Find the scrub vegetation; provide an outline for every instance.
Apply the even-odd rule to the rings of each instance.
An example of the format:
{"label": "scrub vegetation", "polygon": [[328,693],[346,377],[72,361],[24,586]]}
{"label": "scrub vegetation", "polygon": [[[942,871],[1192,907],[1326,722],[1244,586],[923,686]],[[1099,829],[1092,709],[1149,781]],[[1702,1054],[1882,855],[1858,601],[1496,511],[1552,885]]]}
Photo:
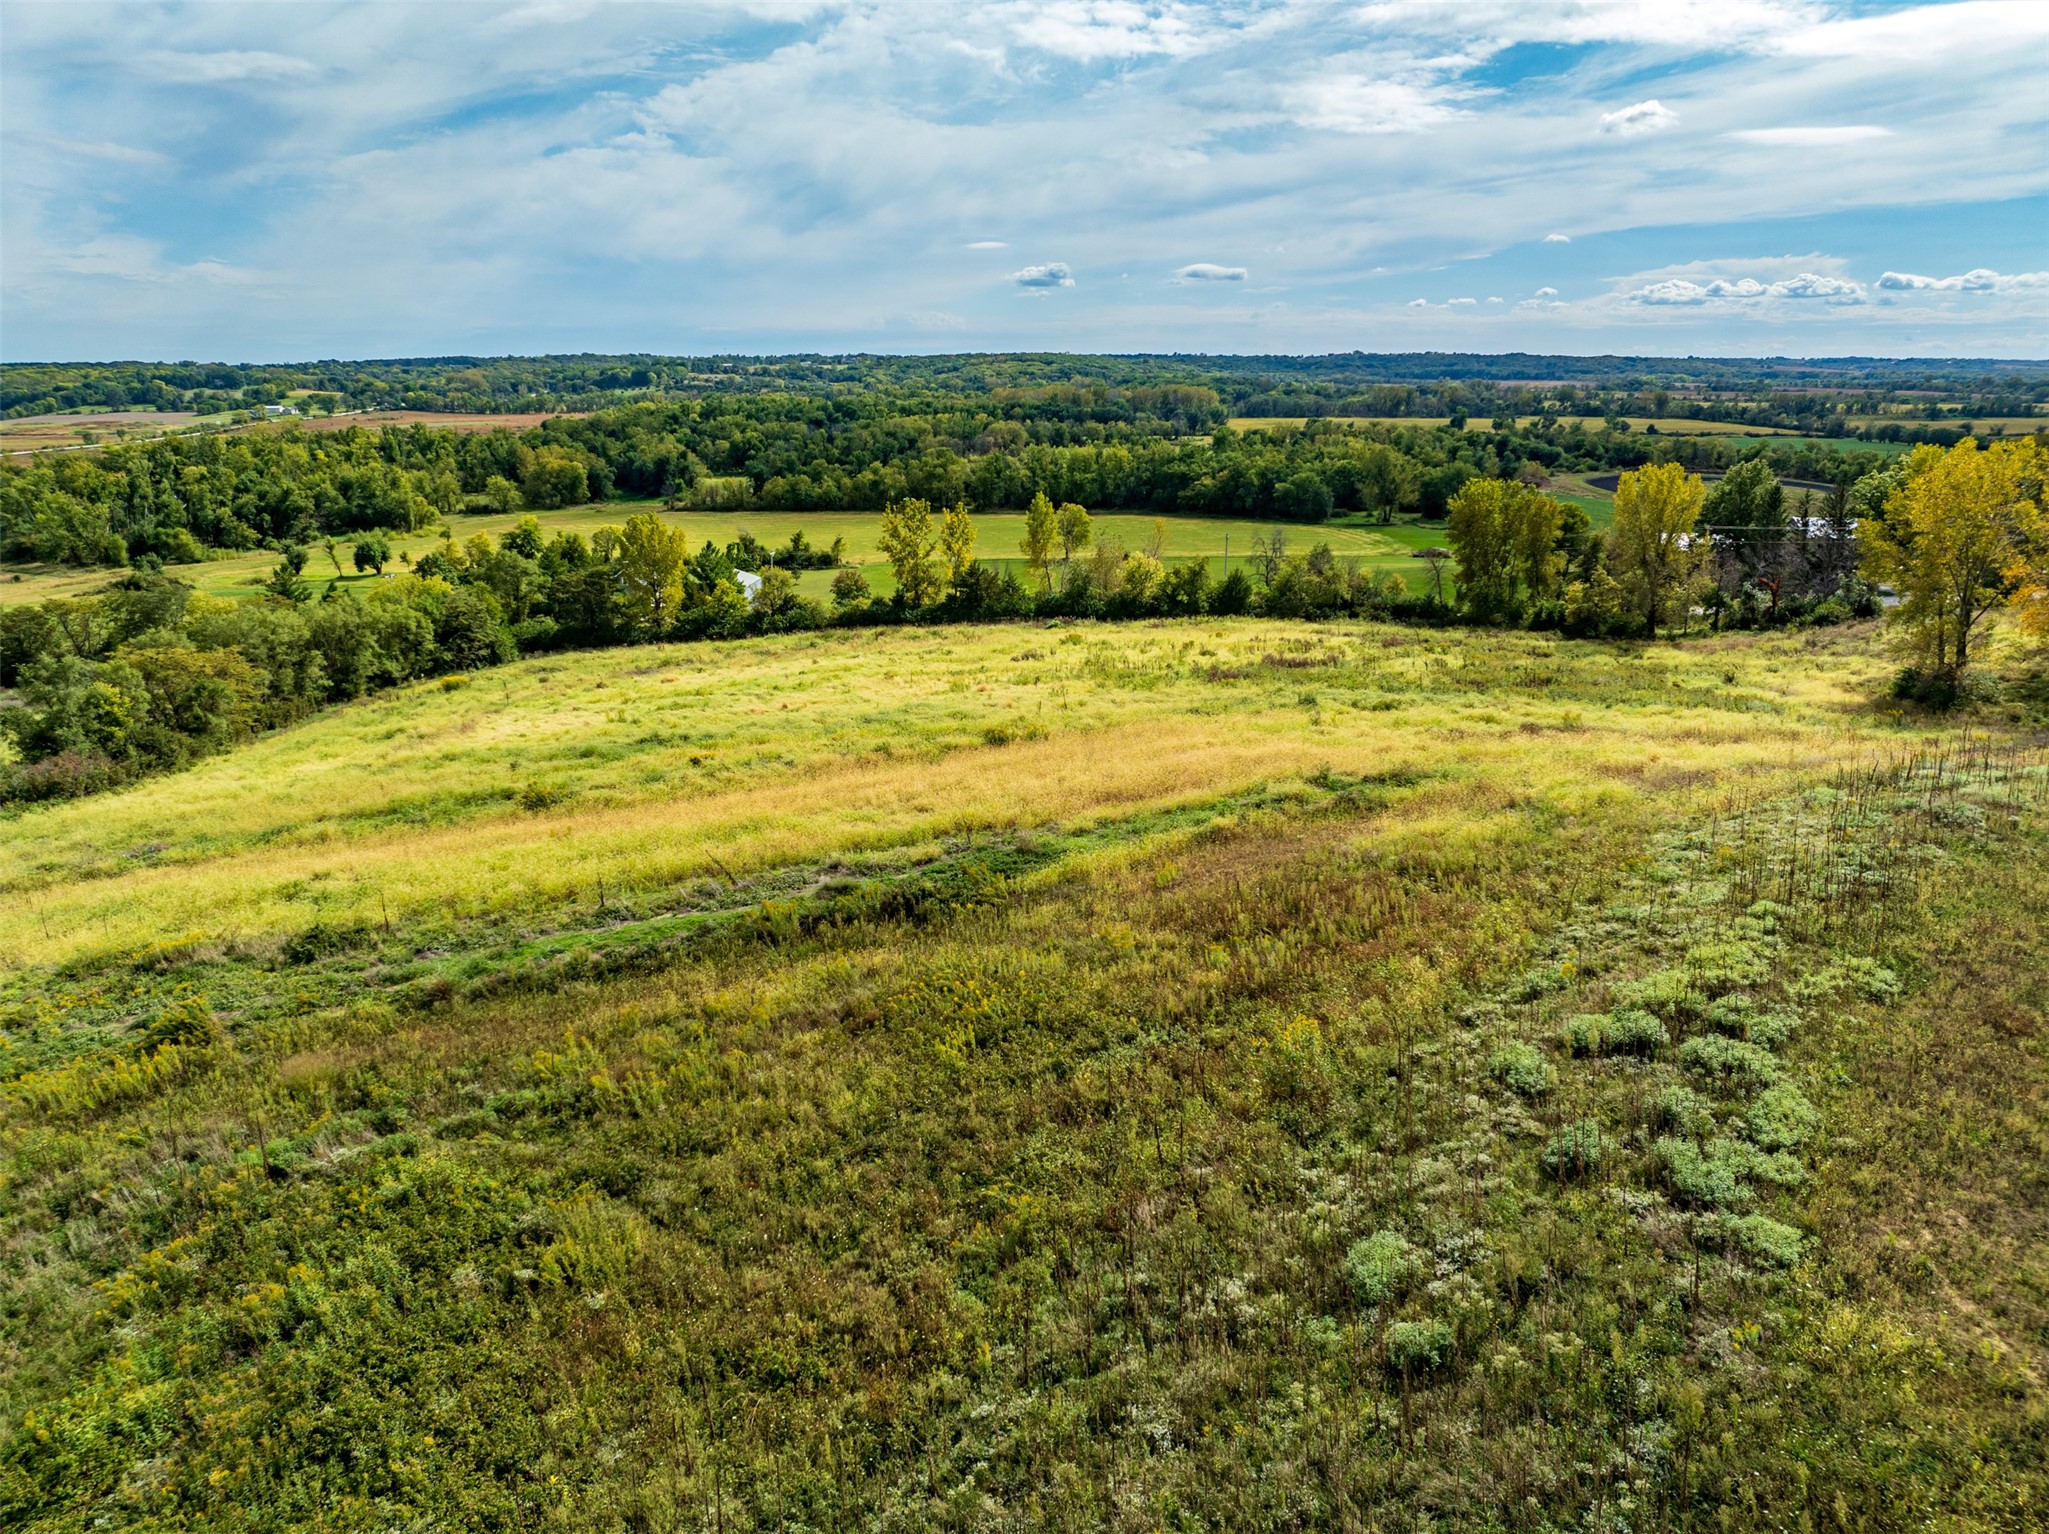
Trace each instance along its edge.
{"label": "scrub vegetation", "polygon": [[0,1518],[33,1529],[2030,1529],[2049,1495],[2041,1403],[2049,1288],[2049,781],[2037,740],[1988,712],[1971,735],[1922,728],[1883,695],[1894,665],[1876,623],[1621,645],[1538,632],[1212,617],[844,630],[558,654],[392,687],[125,790],[0,819]]}

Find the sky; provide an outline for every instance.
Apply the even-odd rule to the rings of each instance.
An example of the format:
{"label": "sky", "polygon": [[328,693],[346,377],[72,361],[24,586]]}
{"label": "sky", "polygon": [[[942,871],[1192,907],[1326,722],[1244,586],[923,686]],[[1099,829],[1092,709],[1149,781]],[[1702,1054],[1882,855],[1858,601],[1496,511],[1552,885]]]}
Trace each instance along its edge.
{"label": "sky", "polygon": [[2045,357],[2049,341],[2049,0],[1882,4],[1827,0],[1171,0],[588,2],[584,0],[221,0],[198,4],[0,2],[0,360],[268,360],[469,354],[1044,350],[1243,353],[1438,350],[1648,354]]}

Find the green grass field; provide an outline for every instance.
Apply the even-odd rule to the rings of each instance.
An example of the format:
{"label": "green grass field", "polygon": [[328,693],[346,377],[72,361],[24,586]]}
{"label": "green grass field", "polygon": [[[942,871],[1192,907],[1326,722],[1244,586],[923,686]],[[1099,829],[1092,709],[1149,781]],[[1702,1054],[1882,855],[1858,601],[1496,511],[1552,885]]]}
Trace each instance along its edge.
{"label": "green grass field", "polygon": [[[616,526],[636,513],[653,512],[687,532],[693,548],[708,539],[725,546],[743,530],[778,548],[799,528],[816,548],[844,538],[848,562],[862,569],[877,593],[888,595],[894,583],[879,550],[880,517],[875,513],[664,511],[658,502],[618,502],[533,513],[547,534],[574,530],[587,537],[602,526]],[[1292,550],[1323,544],[1371,569],[1396,571],[1418,591],[1428,582],[1409,552],[1442,540],[1442,533],[1406,524],[1385,527],[1339,522],[1318,527],[1229,519],[1175,517],[1162,519],[1164,557],[1171,563],[1206,557],[1218,579],[1228,567],[1247,565],[1252,545],[1278,527]],[[79,594],[105,585],[109,573],[50,566],[0,566],[0,604]],[[273,553],[257,551],[174,568],[175,575],[217,596],[250,596],[263,585],[278,560]],[[977,555],[994,566],[1025,571],[1020,547],[1024,521],[1021,513],[976,515]],[[316,597],[337,581],[347,586],[377,579],[354,571],[348,540],[337,544],[342,574],[320,547],[311,550],[304,576]],[[1155,518],[1105,513],[1093,519],[1096,539],[1116,541],[1134,553],[1152,548]],[[528,512],[458,516],[446,522],[458,541],[480,532],[499,537]],[[389,538],[394,553],[418,557],[440,543],[439,531]],[[799,589],[822,599],[830,588],[831,571],[801,572]]]}
{"label": "green grass field", "polygon": [[1873,626],[1617,647],[1530,634],[1216,620],[850,631],[552,656],[369,698],[119,793],[0,818],[0,1518],[22,1529],[1601,1529],[2027,1530],[2049,1492],[2038,1384],[2049,1356],[2049,787],[2038,742],[1986,712],[1969,739],[1924,728],[1883,700],[1893,662]]}

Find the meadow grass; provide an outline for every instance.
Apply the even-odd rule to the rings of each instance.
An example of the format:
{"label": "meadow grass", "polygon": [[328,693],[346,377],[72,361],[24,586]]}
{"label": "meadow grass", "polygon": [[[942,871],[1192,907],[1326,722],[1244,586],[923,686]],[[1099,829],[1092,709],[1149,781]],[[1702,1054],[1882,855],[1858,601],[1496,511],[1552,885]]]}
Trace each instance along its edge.
{"label": "meadow grass", "polygon": [[[2041,1426],[2049,1110],[2049,776],[2023,739],[1948,743],[1877,705],[1887,664],[1872,627],[1607,648],[1525,634],[1215,621],[881,631],[562,656],[350,706],[175,777],[2,823],[8,968],[0,993],[0,1517],[16,1528],[1608,1529],[2027,1530],[2049,1489]],[[1574,1049],[1565,1038],[1587,1016],[1627,1047]]]}
{"label": "meadow grass", "polygon": [[538,912],[590,897],[602,878],[616,891],[661,887],[723,865],[735,871],[984,829],[1123,813],[1316,770],[1445,772],[1584,791],[1654,769],[1658,778],[1741,770],[1826,749],[1880,674],[1861,644],[1841,632],[1634,652],[1528,634],[1439,636],[1375,627],[1191,619],[1147,625],[842,631],[731,644],[654,646],[563,655],[496,669],[455,688],[434,680],[331,711],[159,782],[0,820],[0,956],[19,965],[194,933],[217,942],[323,921]]}

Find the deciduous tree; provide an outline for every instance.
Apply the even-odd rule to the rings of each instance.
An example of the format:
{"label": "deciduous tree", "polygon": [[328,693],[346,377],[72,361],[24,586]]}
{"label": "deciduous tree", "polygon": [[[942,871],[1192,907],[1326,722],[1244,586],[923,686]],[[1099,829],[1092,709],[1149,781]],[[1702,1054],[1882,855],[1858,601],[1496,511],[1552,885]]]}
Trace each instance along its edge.
{"label": "deciduous tree", "polygon": [[2027,551],[2042,513],[2043,454],[2032,440],[1996,444],[1984,452],[1969,438],[1946,450],[1924,444],[1908,458],[1902,482],[1888,496],[1881,515],[1858,525],[1866,574],[1895,588],[1901,599],[1891,616],[1908,634],[1921,659],[1939,676],[1953,682],[1969,664],[1974,635],[1987,614],[2029,586]]}
{"label": "deciduous tree", "polygon": [[899,602],[910,608],[928,607],[940,600],[944,590],[944,577],[933,556],[939,545],[939,532],[935,529],[928,501],[914,498],[889,504],[882,515],[879,543],[895,574]]}
{"label": "deciduous tree", "polygon": [[1615,516],[1608,563],[1631,608],[1643,617],[1648,634],[1655,639],[1660,621],[1665,619],[1699,573],[1705,544],[1695,535],[1704,501],[1703,481],[1677,464],[1664,463],[1621,473],[1615,497]]}
{"label": "deciduous tree", "polygon": [[654,513],[641,513],[628,518],[618,533],[615,547],[619,573],[621,607],[629,621],[645,634],[660,635],[672,628],[683,602],[685,565],[688,557],[688,539],[682,531],[665,525]]}

